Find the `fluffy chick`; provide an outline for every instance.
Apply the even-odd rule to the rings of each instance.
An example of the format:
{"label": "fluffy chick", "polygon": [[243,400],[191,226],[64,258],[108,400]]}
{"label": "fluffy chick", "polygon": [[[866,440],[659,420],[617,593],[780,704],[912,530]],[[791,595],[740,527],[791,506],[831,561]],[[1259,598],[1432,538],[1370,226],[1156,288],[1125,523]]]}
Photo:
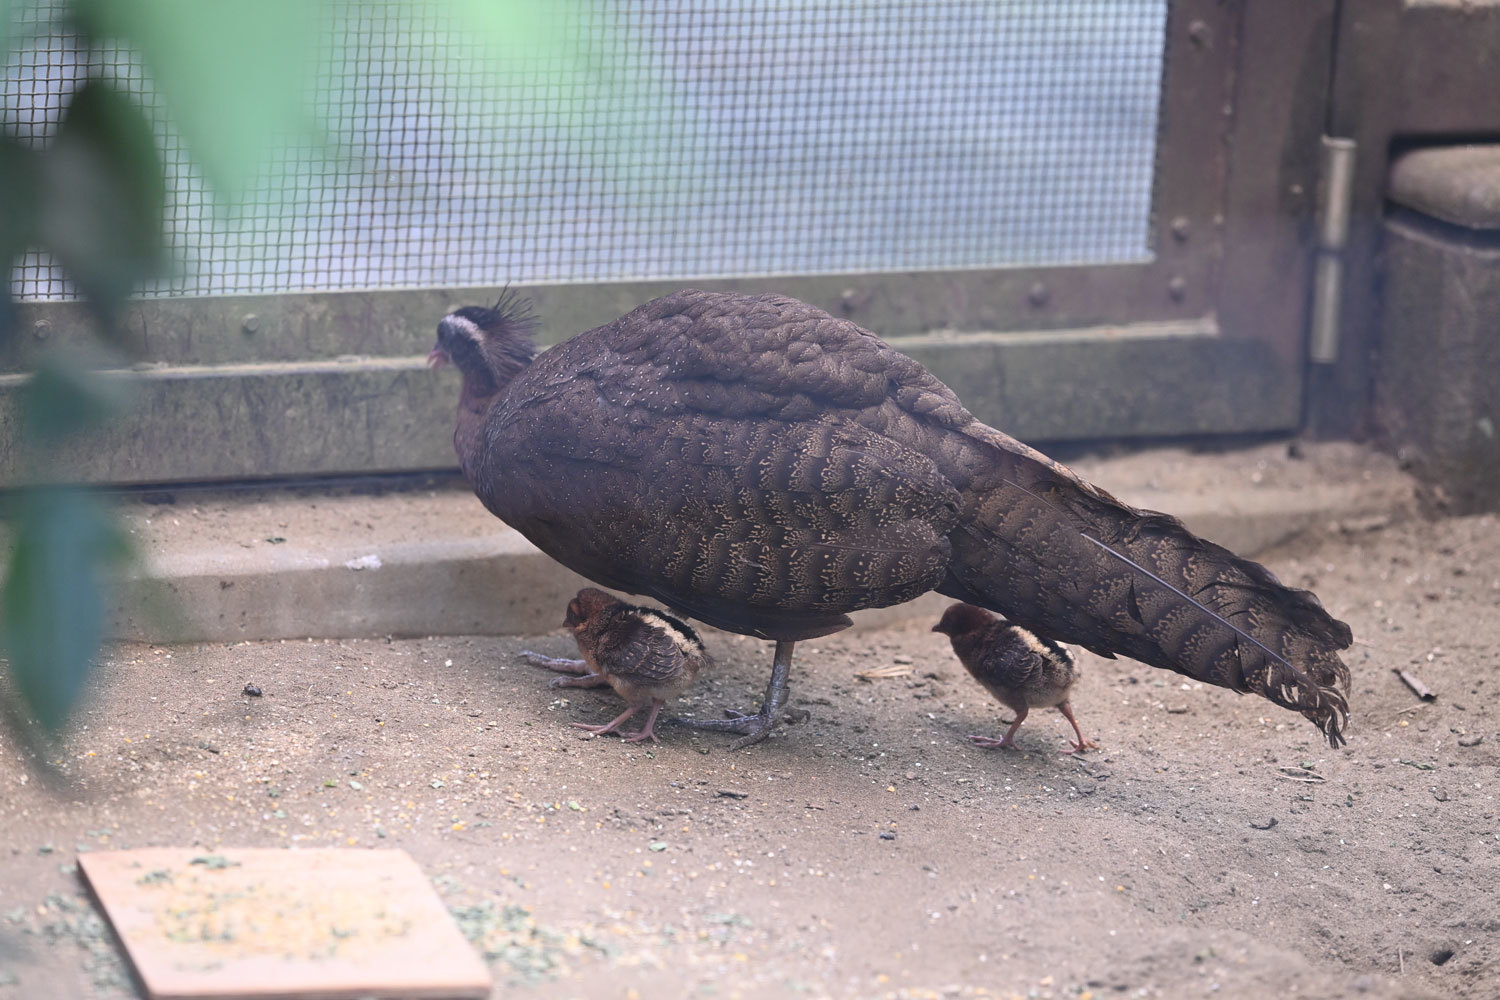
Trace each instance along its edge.
{"label": "fluffy chick", "polygon": [[628,703],[626,711],[604,725],[572,724],[577,727],[598,734],[614,731],[643,707],[650,706],[650,713],[642,730],[621,736],[627,742],[658,741],[653,726],[662,706],[690,686],[700,670],[711,662],[703,643],[694,630],[679,619],[655,609],[627,604],[600,590],[585,587],[569,604],[563,625],[573,633],[583,660],[555,659],[525,650],[521,655],[536,665],[579,676],[554,679],[552,687],[595,687],[607,684]]}
{"label": "fluffy chick", "polygon": [[1070,705],[1069,696],[1080,675],[1075,660],[1065,648],[974,605],[961,603],[950,606],[932,630],[949,636],[954,651],[970,674],[1003,704],[1016,713],[1008,731],[999,739],[974,735],[968,737],[977,745],[988,748],[1015,748],[1014,735],[1032,708],[1056,707],[1071,724],[1079,740],[1064,753],[1075,753],[1099,745],[1084,738]]}

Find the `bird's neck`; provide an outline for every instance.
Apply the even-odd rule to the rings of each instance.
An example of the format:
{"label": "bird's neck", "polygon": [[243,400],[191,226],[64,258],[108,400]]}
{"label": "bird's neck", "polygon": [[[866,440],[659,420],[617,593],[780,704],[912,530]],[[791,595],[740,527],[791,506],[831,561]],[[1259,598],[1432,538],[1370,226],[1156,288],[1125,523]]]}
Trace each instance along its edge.
{"label": "bird's neck", "polygon": [[956,655],[965,663],[975,660],[982,651],[986,639],[985,631],[981,629],[956,634],[952,636],[950,641]]}
{"label": "bird's neck", "polygon": [[485,374],[478,377],[465,373],[459,401],[454,439],[455,449],[466,477],[474,483],[474,475],[483,452],[483,431],[487,416],[494,404],[502,394],[494,379]]}

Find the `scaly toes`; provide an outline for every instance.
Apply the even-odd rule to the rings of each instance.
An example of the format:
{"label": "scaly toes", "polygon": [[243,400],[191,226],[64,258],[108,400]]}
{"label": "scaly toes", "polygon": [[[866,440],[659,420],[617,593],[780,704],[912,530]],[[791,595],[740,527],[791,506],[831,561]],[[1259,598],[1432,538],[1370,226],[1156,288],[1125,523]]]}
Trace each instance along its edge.
{"label": "scaly toes", "polygon": [[576,728],[599,735],[609,732],[611,727],[607,725],[593,725],[579,722],[575,722],[570,724]]}

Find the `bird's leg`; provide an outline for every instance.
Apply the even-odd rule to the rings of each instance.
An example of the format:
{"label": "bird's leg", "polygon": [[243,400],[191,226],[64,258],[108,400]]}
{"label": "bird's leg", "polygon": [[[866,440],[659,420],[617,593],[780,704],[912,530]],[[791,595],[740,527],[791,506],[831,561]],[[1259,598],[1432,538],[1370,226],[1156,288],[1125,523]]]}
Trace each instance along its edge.
{"label": "bird's leg", "polygon": [[546,656],[531,650],[521,650],[518,655],[533,665],[564,673],[586,674],[591,672],[586,662],[581,659],[555,658]]}
{"label": "bird's leg", "polygon": [[730,750],[738,750],[763,740],[774,726],[787,699],[789,671],[795,642],[791,641],[777,641],[771,676],[760,710],[756,713],[748,714],[726,709],[727,719],[705,720],[674,718],[674,722],[691,727],[744,734],[743,738],[730,745]]}
{"label": "bird's leg", "polygon": [[1003,737],[997,740],[987,736],[971,735],[967,737],[976,745],[985,748],[1015,748],[1014,735],[1029,713],[1029,707],[1023,707],[1016,711],[1016,717]]}
{"label": "bird's leg", "polygon": [[621,714],[607,724],[599,725],[593,725],[576,722],[570,725],[598,735],[601,735],[612,731],[622,724],[638,711],[639,706],[630,706]]}
{"label": "bird's leg", "polygon": [[605,685],[607,681],[603,674],[592,671],[585,660],[548,657],[530,650],[522,650],[519,655],[529,663],[558,672],[581,675],[576,677],[553,679],[549,686],[553,688],[568,687],[597,687]]}
{"label": "bird's leg", "polygon": [[795,643],[791,641],[778,641],[774,653],[772,674],[765,693],[760,711],[757,715],[740,718],[746,727],[737,731],[745,733],[745,736],[731,744],[730,750],[736,751],[759,742],[767,736],[778,720],[789,693],[789,672]]}
{"label": "bird's leg", "polygon": [[604,686],[608,683],[606,676],[601,673],[586,673],[580,676],[555,678],[548,684],[549,688],[562,688],[566,687],[579,688],[592,688]]}
{"label": "bird's leg", "polygon": [[622,741],[629,743],[640,742],[648,738],[655,742],[660,743],[654,731],[654,724],[658,714],[664,704],[663,699],[653,699],[651,709],[645,724],[641,730],[630,734],[622,734]]}
{"label": "bird's leg", "polygon": [[1063,751],[1064,754],[1082,753],[1088,748],[1099,748],[1099,744],[1085,738],[1073,713],[1069,701],[1064,701],[1058,706],[1059,710],[1071,724],[1078,738],[1078,743],[1070,743],[1071,749]]}

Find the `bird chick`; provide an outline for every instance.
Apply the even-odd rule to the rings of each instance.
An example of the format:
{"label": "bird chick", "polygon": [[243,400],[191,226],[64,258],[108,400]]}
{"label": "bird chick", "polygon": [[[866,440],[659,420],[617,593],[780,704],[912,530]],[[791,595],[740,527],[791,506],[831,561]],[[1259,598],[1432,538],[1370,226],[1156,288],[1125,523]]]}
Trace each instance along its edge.
{"label": "bird chick", "polygon": [[534,664],[578,676],[554,679],[552,687],[595,687],[607,684],[628,703],[626,711],[604,725],[572,724],[597,735],[612,732],[648,704],[651,710],[643,729],[622,736],[627,743],[649,739],[658,742],[653,725],[662,706],[690,686],[700,670],[711,662],[703,643],[694,630],[679,619],[655,609],[627,604],[600,590],[585,587],[569,604],[563,625],[572,632],[583,659],[555,659],[526,650],[521,654]]}
{"label": "bird chick", "polygon": [[1016,713],[1008,731],[999,739],[971,734],[968,739],[985,748],[1015,748],[1014,735],[1032,708],[1056,707],[1071,724],[1079,740],[1064,753],[1076,753],[1099,745],[1084,738],[1070,705],[1069,696],[1080,674],[1073,656],[1063,647],[974,605],[962,603],[951,605],[931,631],[948,634],[954,651],[970,674],[1003,704]]}

